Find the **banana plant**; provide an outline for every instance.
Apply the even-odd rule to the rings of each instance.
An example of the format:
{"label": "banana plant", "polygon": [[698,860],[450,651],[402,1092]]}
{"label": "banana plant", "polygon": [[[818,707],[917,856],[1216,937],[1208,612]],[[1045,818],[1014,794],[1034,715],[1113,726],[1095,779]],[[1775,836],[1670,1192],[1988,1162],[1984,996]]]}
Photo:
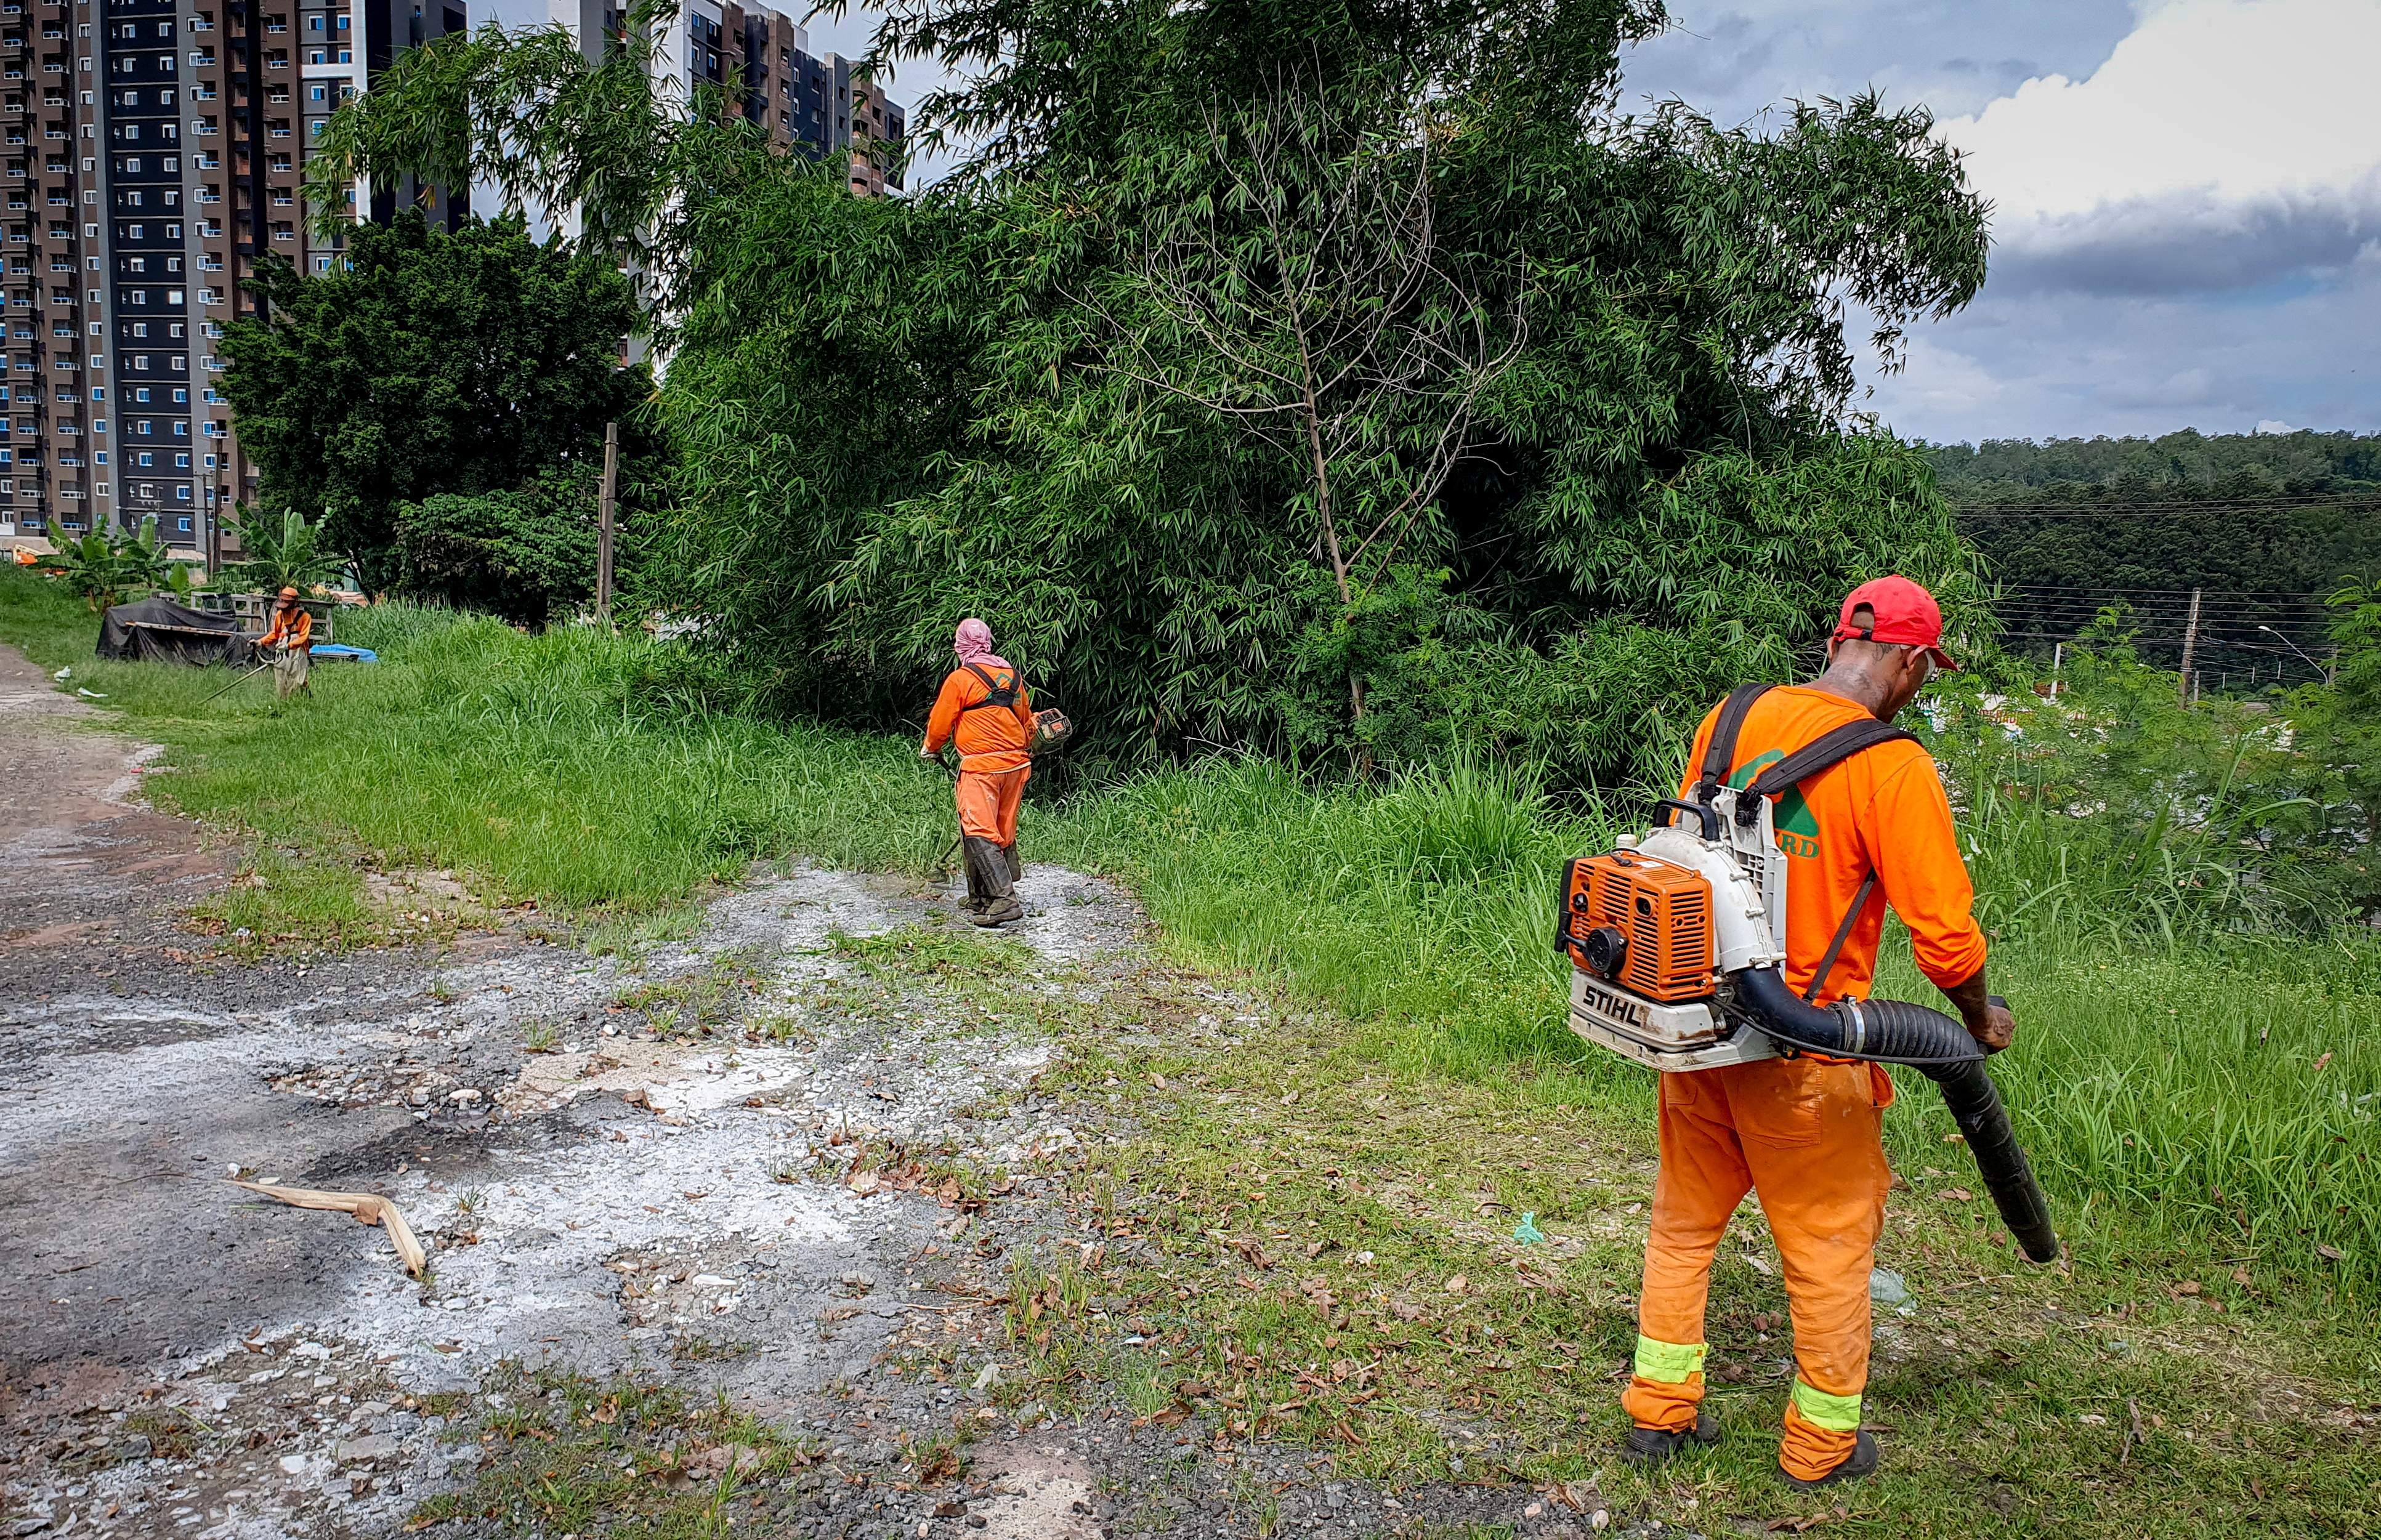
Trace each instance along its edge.
{"label": "banana plant", "polygon": [[311,525],[294,509],[285,510],[277,530],[266,519],[243,510],[235,519],[246,559],[226,568],[226,575],[238,582],[262,592],[274,593],[286,586],[306,592],[338,581],[347,566],[342,557],[317,545],[321,524]]}
{"label": "banana plant", "polygon": [[140,580],[130,572],[122,548],[101,531],[92,530],[77,541],[67,542],[38,564],[42,569],[64,579],[70,588],[85,598],[90,610],[104,613],[120,601],[124,588]]}

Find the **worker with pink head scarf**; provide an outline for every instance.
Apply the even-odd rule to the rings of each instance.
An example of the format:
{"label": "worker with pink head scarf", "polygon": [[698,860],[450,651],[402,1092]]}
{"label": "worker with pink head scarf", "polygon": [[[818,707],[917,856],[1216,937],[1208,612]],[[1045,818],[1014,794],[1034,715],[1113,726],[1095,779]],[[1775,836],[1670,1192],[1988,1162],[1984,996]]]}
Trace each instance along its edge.
{"label": "worker with pink head scarf", "polygon": [[955,791],[962,841],[970,917],[979,926],[997,926],[1025,918],[1013,888],[1023,869],[1017,849],[1017,824],[1021,795],[1030,774],[1033,718],[1027,692],[1013,666],[992,652],[992,635],[984,621],[970,617],[958,626],[954,644],[958,666],[945,679],[932,711],[920,755],[935,759],[946,744],[954,744],[961,759]]}

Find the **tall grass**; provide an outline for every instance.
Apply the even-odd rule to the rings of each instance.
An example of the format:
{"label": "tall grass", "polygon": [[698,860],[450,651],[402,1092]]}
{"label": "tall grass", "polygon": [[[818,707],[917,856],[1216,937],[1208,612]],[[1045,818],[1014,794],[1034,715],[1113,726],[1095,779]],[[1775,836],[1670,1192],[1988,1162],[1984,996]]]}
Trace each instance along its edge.
{"label": "tall grass", "polygon": [[1420,1065],[1471,1073],[1520,1059],[1564,1063],[1577,1059],[1562,1021],[1552,941],[1556,871],[1564,859],[1610,843],[1602,820],[1556,813],[1526,785],[1468,760],[1407,776],[1383,791],[1313,788],[1272,762],[1237,756],[1136,778],[1082,800],[1050,832],[1059,854],[1126,873],[1160,922],[1195,945],[1210,961],[1271,975],[1360,1021],[1391,1025],[1402,1054]]}
{"label": "tall grass", "polygon": [[[362,850],[387,863],[466,868],[495,896],[632,916],[667,910],[705,881],[738,877],[753,858],[802,854],[834,864],[924,872],[952,833],[947,782],[903,742],[709,711],[704,673],[678,648],[576,629],[526,637],[490,621],[420,610],[377,610],[345,629],[383,652],[382,666],[318,667],[314,699],[276,707],[263,685],[206,705],[223,673],[92,662],[92,618],[30,579],[0,573],[0,632],[101,693],[176,752],[170,793],[188,812],[244,825],[299,849]],[[2381,1271],[2381,955],[2360,938],[2246,941],[2108,917],[2157,912],[2155,869],[2066,865],[2045,816],[1988,820],[1973,859],[1999,935],[1991,970],[2021,1019],[2021,1045],[1994,1066],[2031,1154],[2085,1256],[2178,1245],[2371,1288]],[[1643,1109],[1651,1078],[1579,1045],[1564,1028],[1565,966],[1549,945],[1558,862],[1609,844],[1611,818],[1557,811],[1520,778],[1464,760],[1376,790],[1316,787],[1272,762],[1230,757],[1129,780],[1027,813],[1027,851],[1120,874],[1184,947],[1345,1014],[1374,1050],[1422,1071],[1508,1079],[1532,1094]],[[1938,1097],[1913,1076],[1888,1123],[1899,1163],[1958,1169]],[[1889,949],[1880,994],[1932,1002],[1905,953]],[[2021,871],[2030,909],[2003,901]]]}

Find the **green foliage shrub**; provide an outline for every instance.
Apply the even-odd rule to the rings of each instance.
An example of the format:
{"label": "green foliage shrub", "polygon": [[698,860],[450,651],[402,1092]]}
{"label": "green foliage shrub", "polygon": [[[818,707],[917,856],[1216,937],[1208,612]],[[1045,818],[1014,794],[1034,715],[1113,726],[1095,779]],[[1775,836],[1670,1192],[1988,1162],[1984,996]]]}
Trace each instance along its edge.
{"label": "green foliage shrub", "polygon": [[583,463],[544,471],[516,491],[495,491],[477,495],[444,494],[399,506],[395,521],[396,591],[414,599],[486,613],[537,627],[592,595],[597,558],[597,503],[601,472]]}
{"label": "green foliage shrub", "polygon": [[234,408],[241,447],[260,466],[264,504],[325,512],[325,543],[352,559],[368,591],[382,592],[396,575],[395,524],[399,507],[442,494],[477,495],[521,486],[550,466],[600,463],[605,422],[620,419],[630,488],[641,484],[656,449],[637,410],[652,391],[648,368],[620,363],[620,347],[639,323],[630,283],[604,257],[532,240],[519,219],[470,224],[451,234],[411,210],[389,224],[343,225],[344,260],[332,271],[307,276],[268,253],[259,264],[264,317],[236,320],[226,331],[223,390]]}
{"label": "green foliage shrub", "polygon": [[[1392,769],[1471,743],[1544,761],[1558,791],[1656,778],[1709,699],[1746,676],[1788,677],[1858,581],[1899,569],[1931,584],[1965,618],[1981,591],[1918,453],[1846,416],[1853,382],[1835,296],[1861,293],[1896,325],[1964,302],[1983,276],[1982,211],[1921,113],[1890,114],[1870,100],[1797,110],[1771,139],[1724,132],[1679,110],[1626,121],[1613,109],[1620,46],[1646,23],[1634,9],[1569,0],[1485,40],[1469,18],[1418,2],[1366,12],[1277,4],[1225,10],[1202,5],[1127,18],[962,6],[926,44],[981,27],[1009,44],[963,107],[1012,132],[971,172],[904,204],[855,204],[824,180],[739,171],[732,195],[686,215],[697,268],[663,402],[685,466],[650,597],[702,617],[784,704],[879,724],[917,711],[945,666],[954,621],[982,614],[1032,682],[1081,723],[1086,752],[1129,762],[1225,746]],[[1495,341],[1464,374],[1469,415],[1450,416],[1445,377],[1406,395],[1349,390],[1325,427],[1343,437],[1321,471],[1240,410],[1266,371],[1205,341],[1185,309],[1233,312],[1270,360],[1306,322],[1283,264],[1344,260],[1313,232],[1275,230],[1250,197],[1255,118],[1215,125],[1213,103],[1271,102],[1289,91],[1296,109],[1353,141],[1410,124],[1468,123],[1396,170],[1426,185],[1436,222],[1433,260]],[[1291,209],[1340,193],[1354,160],[1304,144],[1283,175]],[[1390,352],[1443,337],[1419,301],[1387,319]],[[1331,313],[1349,372],[1386,368]],[[1435,436],[1452,422],[1460,443],[1444,482],[1429,481]],[[1319,55],[1329,64],[1286,88],[1277,61]]]}

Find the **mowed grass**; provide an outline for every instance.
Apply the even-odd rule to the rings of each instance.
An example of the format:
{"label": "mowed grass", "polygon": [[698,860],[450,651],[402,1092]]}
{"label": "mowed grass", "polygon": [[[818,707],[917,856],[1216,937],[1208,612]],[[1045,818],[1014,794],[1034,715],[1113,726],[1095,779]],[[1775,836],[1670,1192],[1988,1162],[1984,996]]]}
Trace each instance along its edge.
{"label": "mowed grass", "polygon": [[[276,706],[263,679],[207,703],[224,673],[92,661],[95,619],[41,579],[0,573],[0,632],[129,715],[136,731],[167,744],[177,773],[151,784],[188,813],[250,830],[295,859],[462,870],[488,901],[538,904],[601,937],[681,922],[688,896],[769,857],[923,873],[952,834],[947,783],[904,741],[704,710],[700,670],[680,646],[570,629],[527,637],[491,621],[389,605],[342,620],[340,636],[382,650],[383,665],[318,666],[313,698]],[[1550,810],[1508,776],[1466,763],[1382,789],[1319,789],[1260,760],[1226,759],[1101,788],[1062,807],[1028,806],[1027,853],[1130,881],[1188,960],[1248,975],[1348,1022],[1360,1052],[1401,1074],[1502,1084],[1543,1105],[1590,1108],[1642,1131],[1650,1123],[1650,1082],[1641,1070],[1581,1048],[1563,1027],[1564,965],[1548,945],[1554,878],[1560,859],[1608,844],[1607,820]],[[1995,1070],[2080,1262],[2165,1267],[2210,1258],[2314,1301],[2372,1297],[2381,1259],[2381,948],[2346,937],[2118,947],[2033,932],[1999,940],[1992,977],[2018,1010],[2022,1038]],[[1899,1164],[1956,1186],[1964,1171],[1933,1089],[1911,1075],[1887,1125]],[[1923,1002],[1937,998],[1897,953],[1879,992]]]}

